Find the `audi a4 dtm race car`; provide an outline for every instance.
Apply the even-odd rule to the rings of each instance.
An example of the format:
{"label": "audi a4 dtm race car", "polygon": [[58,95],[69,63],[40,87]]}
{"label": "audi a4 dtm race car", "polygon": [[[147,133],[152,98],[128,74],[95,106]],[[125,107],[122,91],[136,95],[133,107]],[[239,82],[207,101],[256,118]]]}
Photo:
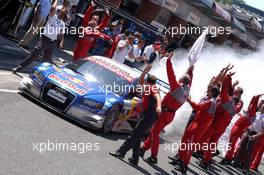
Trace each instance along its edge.
{"label": "audi a4 dtm race car", "polygon": [[[101,129],[105,132],[113,131],[124,132],[131,132],[139,119],[138,113],[141,108],[141,104],[140,95],[135,95],[133,87],[136,87],[141,73],[140,71],[119,63],[106,57],[96,56],[92,56],[68,64],[63,66],[59,66],[48,63],[44,63],[34,68],[33,72],[28,77],[24,77],[21,83],[21,91],[33,97],[48,106],[68,117],[86,126],[90,126],[96,128]],[[159,80],[158,82],[163,95],[167,92],[169,88],[167,84]]]}

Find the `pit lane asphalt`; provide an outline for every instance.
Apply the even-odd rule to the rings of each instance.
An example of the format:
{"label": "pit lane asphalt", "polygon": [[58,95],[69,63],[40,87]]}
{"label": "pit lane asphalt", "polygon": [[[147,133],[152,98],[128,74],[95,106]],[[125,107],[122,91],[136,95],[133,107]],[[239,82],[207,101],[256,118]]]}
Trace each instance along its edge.
{"label": "pit lane asphalt", "polygon": [[[168,164],[168,160],[167,156],[172,154],[170,150],[165,150],[165,144],[160,145],[159,162],[157,166],[151,166],[140,160],[139,167],[133,167],[127,163],[127,158],[131,155],[130,151],[123,161],[112,157],[107,153],[114,150],[120,146],[127,137],[125,134],[105,134],[98,131],[89,130],[81,126],[70,120],[64,118],[16,92],[19,86],[19,81],[21,81],[21,77],[14,75],[9,71],[0,70],[0,166],[1,174],[11,175],[18,174],[58,174],[65,175],[69,174],[110,175],[117,175],[156,174],[164,175],[169,174],[177,174],[178,172],[172,166]],[[54,151],[45,151],[41,153],[34,147],[38,143],[54,143],[81,144],[86,143],[97,144],[100,150],[85,150],[83,154],[81,149],[74,151],[74,146],[71,151],[60,150]],[[186,174],[200,174],[198,175],[209,174],[220,175],[225,174],[236,175],[240,172],[230,167],[223,167],[218,164],[213,165],[212,170],[208,173],[200,169],[195,163],[196,159],[192,157],[192,162],[190,166],[190,171]],[[11,66],[4,69],[8,70],[18,62],[24,59],[24,55],[12,56],[12,61],[7,61],[10,57],[11,51],[0,49],[0,62],[1,68],[4,59],[5,66]],[[263,164],[260,168],[261,172],[264,172]],[[19,74],[22,76],[27,76],[27,74]],[[219,161],[221,159],[217,158],[215,160]],[[3,90],[10,90],[9,92]]]}

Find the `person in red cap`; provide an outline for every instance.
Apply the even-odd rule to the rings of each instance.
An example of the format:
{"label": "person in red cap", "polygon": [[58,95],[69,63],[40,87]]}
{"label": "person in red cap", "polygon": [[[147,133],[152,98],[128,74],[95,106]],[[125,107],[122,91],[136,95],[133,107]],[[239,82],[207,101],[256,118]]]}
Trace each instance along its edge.
{"label": "person in red cap", "polygon": [[198,143],[199,140],[205,132],[213,118],[216,109],[216,105],[217,105],[216,99],[219,94],[219,87],[214,85],[210,84],[207,91],[206,98],[202,101],[197,104],[189,99],[187,100],[188,102],[196,112],[196,116],[195,118],[187,128],[185,131],[181,141],[181,145],[183,145],[186,147],[184,149],[180,149],[178,153],[178,159],[173,159],[170,163],[170,164],[174,165],[178,165],[180,166],[180,170],[184,175],[187,171],[187,167],[190,161],[192,153],[196,149],[192,147],[197,145],[191,145],[194,143]]}
{"label": "person in red cap", "polygon": [[218,99],[217,106],[214,118],[209,127],[199,142],[203,145],[208,145],[209,149],[205,150],[203,150],[204,156],[203,154],[204,159],[198,164],[204,169],[207,170],[208,166],[212,159],[213,154],[216,150],[216,147],[211,146],[213,145],[216,146],[218,141],[221,136],[225,131],[227,127],[230,123],[233,117],[236,113],[236,107],[234,101],[233,95],[232,76],[236,73],[229,73],[225,78],[223,82],[219,100]]}
{"label": "person in red cap", "polygon": [[220,162],[220,164],[225,165],[231,165],[231,163],[233,158],[234,152],[237,142],[239,138],[253,122],[254,122],[257,110],[259,98],[260,98],[260,95],[255,95],[257,96],[253,96],[248,107],[246,114],[241,114],[240,117],[235,123],[231,131],[231,132],[229,140],[229,148],[226,154],[224,159]]}
{"label": "person in red cap", "polygon": [[102,20],[102,22],[98,25],[100,18],[99,14],[94,11],[96,6],[95,5],[92,0],[92,4],[86,11],[82,22],[82,26],[84,29],[84,35],[78,39],[77,43],[74,50],[74,55],[73,59],[75,60],[86,57],[88,52],[94,45],[96,41],[96,38],[101,37],[106,40],[111,40],[111,37],[101,32],[100,31],[108,25],[108,22],[110,18],[109,13],[107,10],[105,16]]}
{"label": "person in red cap", "polygon": [[189,67],[186,74],[182,76],[180,80],[178,81],[176,80],[176,76],[175,76],[172,64],[171,59],[173,56],[173,52],[171,52],[167,60],[166,64],[168,80],[169,80],[170,90],[165,96],[162,102],[162,111],[161,115],[160,115],[152,128],[148,137],[145,141],[143,146],[140,151],[140,156],[143,157],[145,152],[146,151],[151,148],[151,156],[144,160],[150,163],[157,163],[157,157],[159,146],[159,137],[160,133],[167,125],[171,123],[174,117],[176,112],[182,105],[187,99],[189,95],[191,84],[193,76],[193,72],[194,66]]}

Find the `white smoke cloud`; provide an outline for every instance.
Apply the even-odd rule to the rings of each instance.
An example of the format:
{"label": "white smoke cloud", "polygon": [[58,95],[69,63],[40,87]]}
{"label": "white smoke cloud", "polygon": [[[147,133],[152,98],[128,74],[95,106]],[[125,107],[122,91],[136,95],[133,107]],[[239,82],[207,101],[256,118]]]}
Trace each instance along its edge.
{"label": "white smoke cloud", "polygon": [[[200,97],[204,94],[207,86],[211,78],[217,74],[221,69],[229,63],[236,65],[233,70],[237,73],[234,76],[233,80],[239,80],[240,82],[239,86],[244,89],[244,93],[242,97],[244,101],[244,109],[246,109],[249,102],[252,96],[260,93],[264,93],[264,42],[263,40],[259,46],[257,53],[255,52],[243,49],[234,49],[226,46],[220,47],[215,47],[211,48],[207,47],[203,48],[202,52],[198,61],[195,65],[194,76],[190,94],[193,100],[198,101]],[[189,116],[191,112],[190,106],[186,102],[177,112],[173,123],[166,127],[166,130],[168,134],[176,133],[180,134],[183,132]],[[187,58],[188,52],[184,50],[177,50],[173,59],[174,70],[178,80],[183,73],[184,73],[188,67],[189,63]],[[165,65],[163,64],[156,63],[154,67],[151,72],[159,78],[166,82],[168,82]]]}

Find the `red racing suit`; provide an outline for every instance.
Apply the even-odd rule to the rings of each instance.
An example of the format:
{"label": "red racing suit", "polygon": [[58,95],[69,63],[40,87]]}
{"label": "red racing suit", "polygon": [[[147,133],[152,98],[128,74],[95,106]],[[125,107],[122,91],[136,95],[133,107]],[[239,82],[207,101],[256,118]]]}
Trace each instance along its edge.
{"label": "red racing suit", "polygon": [[227,127],[230,123],[232,119],[232,117],[236,114],[237,110],[236,110],[233,97],[228,95],[228,91],[231,86],[232,88],[232,80],[230,76],[226,76],[224,81],[222,87],[220,94],[220,98],[218,101],[214,118],[207,130],[199,142],[202,146],[204,149],[204,145],[205,147],[210,149],[203,150],[204,152],[204,159],[205,163],[209,163],[212,158],[212,154],[215,150],[217,148],[212,146],[217,146],[217,143],[222,134],[224,133]]}
{"label": "red racing suit", "polygon": [[[168,59],[166,63],[167,73],[168,78],[170,87],[170,92],[167,93],[164,98],[162,102],[162,111],[161,115],[160,115],[152,128],[148,137],[145,141],[143,146],[143,150],[145,151],[151,148],[151,153],[152,157],[157,157],[159,146],[159,137],[160,133],[167,125],[171,123],[174,117],[176,112],[188,98],[191,84],[188,86],[182,84],[178,82],[177,81],[174,72],[172,64],[171,59]],[[189,68],[187,72],[187,73],[190,77],[192,82],[193,74],[193,70]]]}
{"label": "red racing suit", "polygon": [[112,44],[112,48],[110,50],[107,56],[108,58],[112,58],[116,50],[116,46],[117,48],[118,43],[121,39],[119,35],[117,35],[114,39]]}
{"label": "red racing suit", "polygon": [[257,170],[259,166],[262,159],[262,157],[264,153],[264,136],[263,136],[258,143],[256,143],[253,149],[252,158],[253,158],[251,164],[250,169]]}
{"label": "red racing suit", "polygon": [[110,17],[107,15],[104,17],[100,25],[98,26],[96,31],[89,29],[89,23],[92,13],[94,9],[94,6],[90,6],[86,11],[82,22],[82,27],[87,29],[89,30],[85,30],[84,28],[84,36],[79,38],[75,47],[74,52],[74,57],[73,59],[75,60],[86,57],[88,52],[94,45],[96,41],[96,38],[101,37],[102,37],[107,40],[111,40],[111,37],[100,32],[100,31],[108,25],[108,22]]}
{"label": "red racing suit", "polygon": [[228,150],[226,154],[225,159],[230,160],[233,158],[236,145],[237,142],[239,137],[243,134],[248,127],[254,122],[256,114],[257,107],[259,99],[260,96],[253,96],[250,103],[248,107],[247,114],[243,116],[241,114],[240,117],[235,123],[231,131],[230,137],[229,140],[229,145],[230,149]]}
{"label": "red racing suit", "polygon": [[217,102],[216,104],[216,99],[207,99],[197,104],[191,101],[190,103],[192,107],[196,112],[196,116],[194,120],[186,129],[182,138],[181,143],[181,144],[185,146],[184,149],[179,149],[179,158],[183,161],[186,166],[188,166],[193,151],[198,148],[194,148],[192,147],[196,145],[192,145],[193,143],[197,143],[206,131],[213,118],[216,108]]}

